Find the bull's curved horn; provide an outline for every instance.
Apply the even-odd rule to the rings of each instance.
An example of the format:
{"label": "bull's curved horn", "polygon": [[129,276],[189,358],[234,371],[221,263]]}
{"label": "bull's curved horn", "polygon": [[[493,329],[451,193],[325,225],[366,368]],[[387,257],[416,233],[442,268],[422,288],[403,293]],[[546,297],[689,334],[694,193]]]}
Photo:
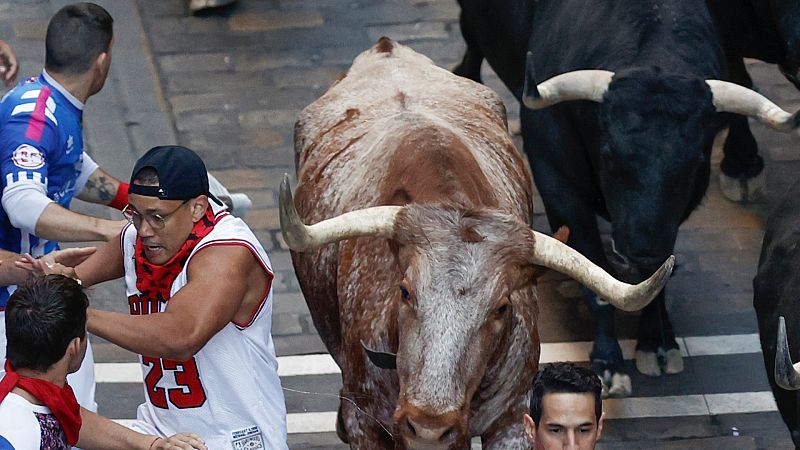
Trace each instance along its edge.
{"label": "bull's curved horn", "polygon": [[395,219],[402,207],[398,206],[378,206],[345,213],[310,226],[306,226],[300,218],[293,201],[288,174],[284,174],[280,189],[280,216],[281,228],[285,241],[291,249],[300,252],[316,248],[326,244],[346,239],[365,236],[393,237]]}
{"label": "bull's curved horn", "polygon": [[588,100],[601,103],[615,72],[603,70],[580,70],[563,73],[553,77],[537,85],[535,77],[532,53],[528,51],[526,61],[526,71],[522,98],[525,106],[531,109],[541,109],[564,101],[577,100]]}
{"label": "bull's curved horn", "polygon": [[797,366],[793,364],[791,359],[787,336],[785,321],[784,317],[780,315],[779,319],[776,348],[774,373],[776,384],[782,388],[788,390],[800,390],[800,374]]}
{"label": "bull's curved horn", "polygon": [[791,131],[800,126],[800,111],[793,114],[784,110],[762,95],[751,89],[730,82],[719,80],[705,80],[712,92],[714,106],[718,112],[725,112],[741,114],[755,118],[764,124],[778,131]]}
{"label": "bull's curved horn", "polygon": [[532,230],[534,241],[534,263],[547,267],[570,276],[619,309],[626,311],[635,311],[643,308],[662,290],[672,271],[674,263],[674,256],[670,256],[664,263],[650,278],[636,285],[632,285],[619,281],[573,248],[549,236]]}

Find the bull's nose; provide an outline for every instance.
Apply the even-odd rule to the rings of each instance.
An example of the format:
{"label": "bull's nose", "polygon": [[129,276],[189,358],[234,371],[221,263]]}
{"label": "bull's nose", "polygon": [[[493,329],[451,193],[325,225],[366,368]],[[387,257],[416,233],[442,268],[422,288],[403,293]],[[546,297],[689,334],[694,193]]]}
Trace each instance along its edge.
{"label": "bull's nose", "polygon": [[461,439],[466,425],[461,413],[457,411],[441,414],[431,414],[407,404],[406,408],[402,408],[396,417],[400,432],[410,449],[443,449],[452,447]]}
{"label": "bull's nose", "polygon": [[431,426],[424,424],[418,423],[410,417],[406,417],[406,421],[410,436],[418,440],[434,443],[438,443],[446,445],[450,442],[455,439],[456,434],[456,428],[455,424],[446,424],[442,426]]}

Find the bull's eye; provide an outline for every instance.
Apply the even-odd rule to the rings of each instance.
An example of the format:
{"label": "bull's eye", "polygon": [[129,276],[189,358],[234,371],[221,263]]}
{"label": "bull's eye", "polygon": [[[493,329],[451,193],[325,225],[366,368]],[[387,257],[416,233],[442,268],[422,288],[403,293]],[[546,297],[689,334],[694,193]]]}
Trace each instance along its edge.
{"label": "bull's eye", "polygon": [[402,299],[407,301],[410,297],[410,293],[409,292],[405,287],[401,286],[400,287],[401,295]]}
{"label": "bull's eye", "polygon": [[497,308],[497,309],[495,313],[499,316],[504,314],[508,311],[509,307],[509,305],[508,304],[504,304]]}

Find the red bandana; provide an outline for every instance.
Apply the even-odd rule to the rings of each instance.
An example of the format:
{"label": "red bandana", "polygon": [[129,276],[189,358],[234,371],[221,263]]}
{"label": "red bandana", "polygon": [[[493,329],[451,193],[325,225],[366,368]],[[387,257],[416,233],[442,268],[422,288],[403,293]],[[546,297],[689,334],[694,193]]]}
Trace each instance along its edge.
{"label": "red bandana", "polygon": [[82,422],[80,412],[80,405],[78,404],[72,389],[66,382],[63,388],[47,381],[34,378],[20,377],[12,368],[7,359],[5,365],[5,375],[0,383],[0,403],[15,386],[25,390],[49,408],[62,427],[69,445],[73,446],[77,443]]}
{"label": "red bandana", "polygon": [[202,238],[208,235],[213,229],[215,225],[224,215],[215,218],[213,211],[209,206],[204,217],[196,223],[188,237],[178,252],[168,261],[162,265],[157,265],[149,262],[144,253],[144,248],[141,242],[141,238],[137,237],[135,251],[136,286],[140,293],[140,298],[143,304],[157,305],[167,301],[170,297],[170,292],[172,284],[185,265],[192,251]]}

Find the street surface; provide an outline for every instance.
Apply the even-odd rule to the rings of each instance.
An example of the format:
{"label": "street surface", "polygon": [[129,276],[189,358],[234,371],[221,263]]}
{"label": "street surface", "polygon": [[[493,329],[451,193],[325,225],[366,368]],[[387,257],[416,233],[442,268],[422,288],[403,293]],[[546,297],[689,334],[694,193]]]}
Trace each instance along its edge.
{"label": "street surface", "polygon": [[[240,0],[235,8],[205,17],[188,17],[184,0],[98,0],[114,15],[116,39],[111,74],[103,92],[88,101],[84,120],[90,154],[114,175],[126,180],[135,159],[153,145],[178,143],[197,150],[213,173],[231,190],[248,193],[255,205],[245,218],[270,254],[275,272],[274,335],[289,416],[290,448],[295,449],[347,449],[334,434],[335,414],[339,402],[340,376],[314,329],[279,231],[277,189],[283,172],[294,174],[292,128],[297,113],[323,93],[348,68],[353,58],[384,34],[411,47],[449,69],[459,61],[464,48],[458,25],[458,7],[455,0]],[[652,379],[635,373],[632,360],[634,341],[623,341],[634,388],[633,397],[606,401],[607,422],[600,449],[793,449],[775,406],[764,372],[752,303],[752,286],[763,233],[764,217],[800,173],[799,136],[774,133],[752,124],[767,165],[768,196],[748,206],[725,201],[716,182],[720,154],[715,154],[711,186],[703,204],[682,227],[676,248],[677,268],[667,288],[668,307],[685,356],[684,373]],[[573,297],[576,291],[554,275],[541,284],[543,362],[559,360],[587,361],[593,327],[584,304]],[[123,421],[135,418],[135,407],[144,399],[136,356],[94,338],[99,413]],[[23,76],[37,75],[43,63],[45,27],[51,14],[68,2],[61,0],[0,0],[0,37],[9,41],[20,55]],[[791,112],[800,108],[800,94],[781,77],[775,67],[754,61],[748,65],[760,91]],[[128,309],[120,283],[108,283],[91,289],[93,306],[121,311]],[[506,101],[512,130],[518,130],[518,105],[486,65],[484,78]],[[636,314],[619,314],[619,336],[630,339],[635,334]],[[535,228],[549,232],[541,204],[537,199]],[[106,209],[80,204],[77,208],[111,218]]]}

